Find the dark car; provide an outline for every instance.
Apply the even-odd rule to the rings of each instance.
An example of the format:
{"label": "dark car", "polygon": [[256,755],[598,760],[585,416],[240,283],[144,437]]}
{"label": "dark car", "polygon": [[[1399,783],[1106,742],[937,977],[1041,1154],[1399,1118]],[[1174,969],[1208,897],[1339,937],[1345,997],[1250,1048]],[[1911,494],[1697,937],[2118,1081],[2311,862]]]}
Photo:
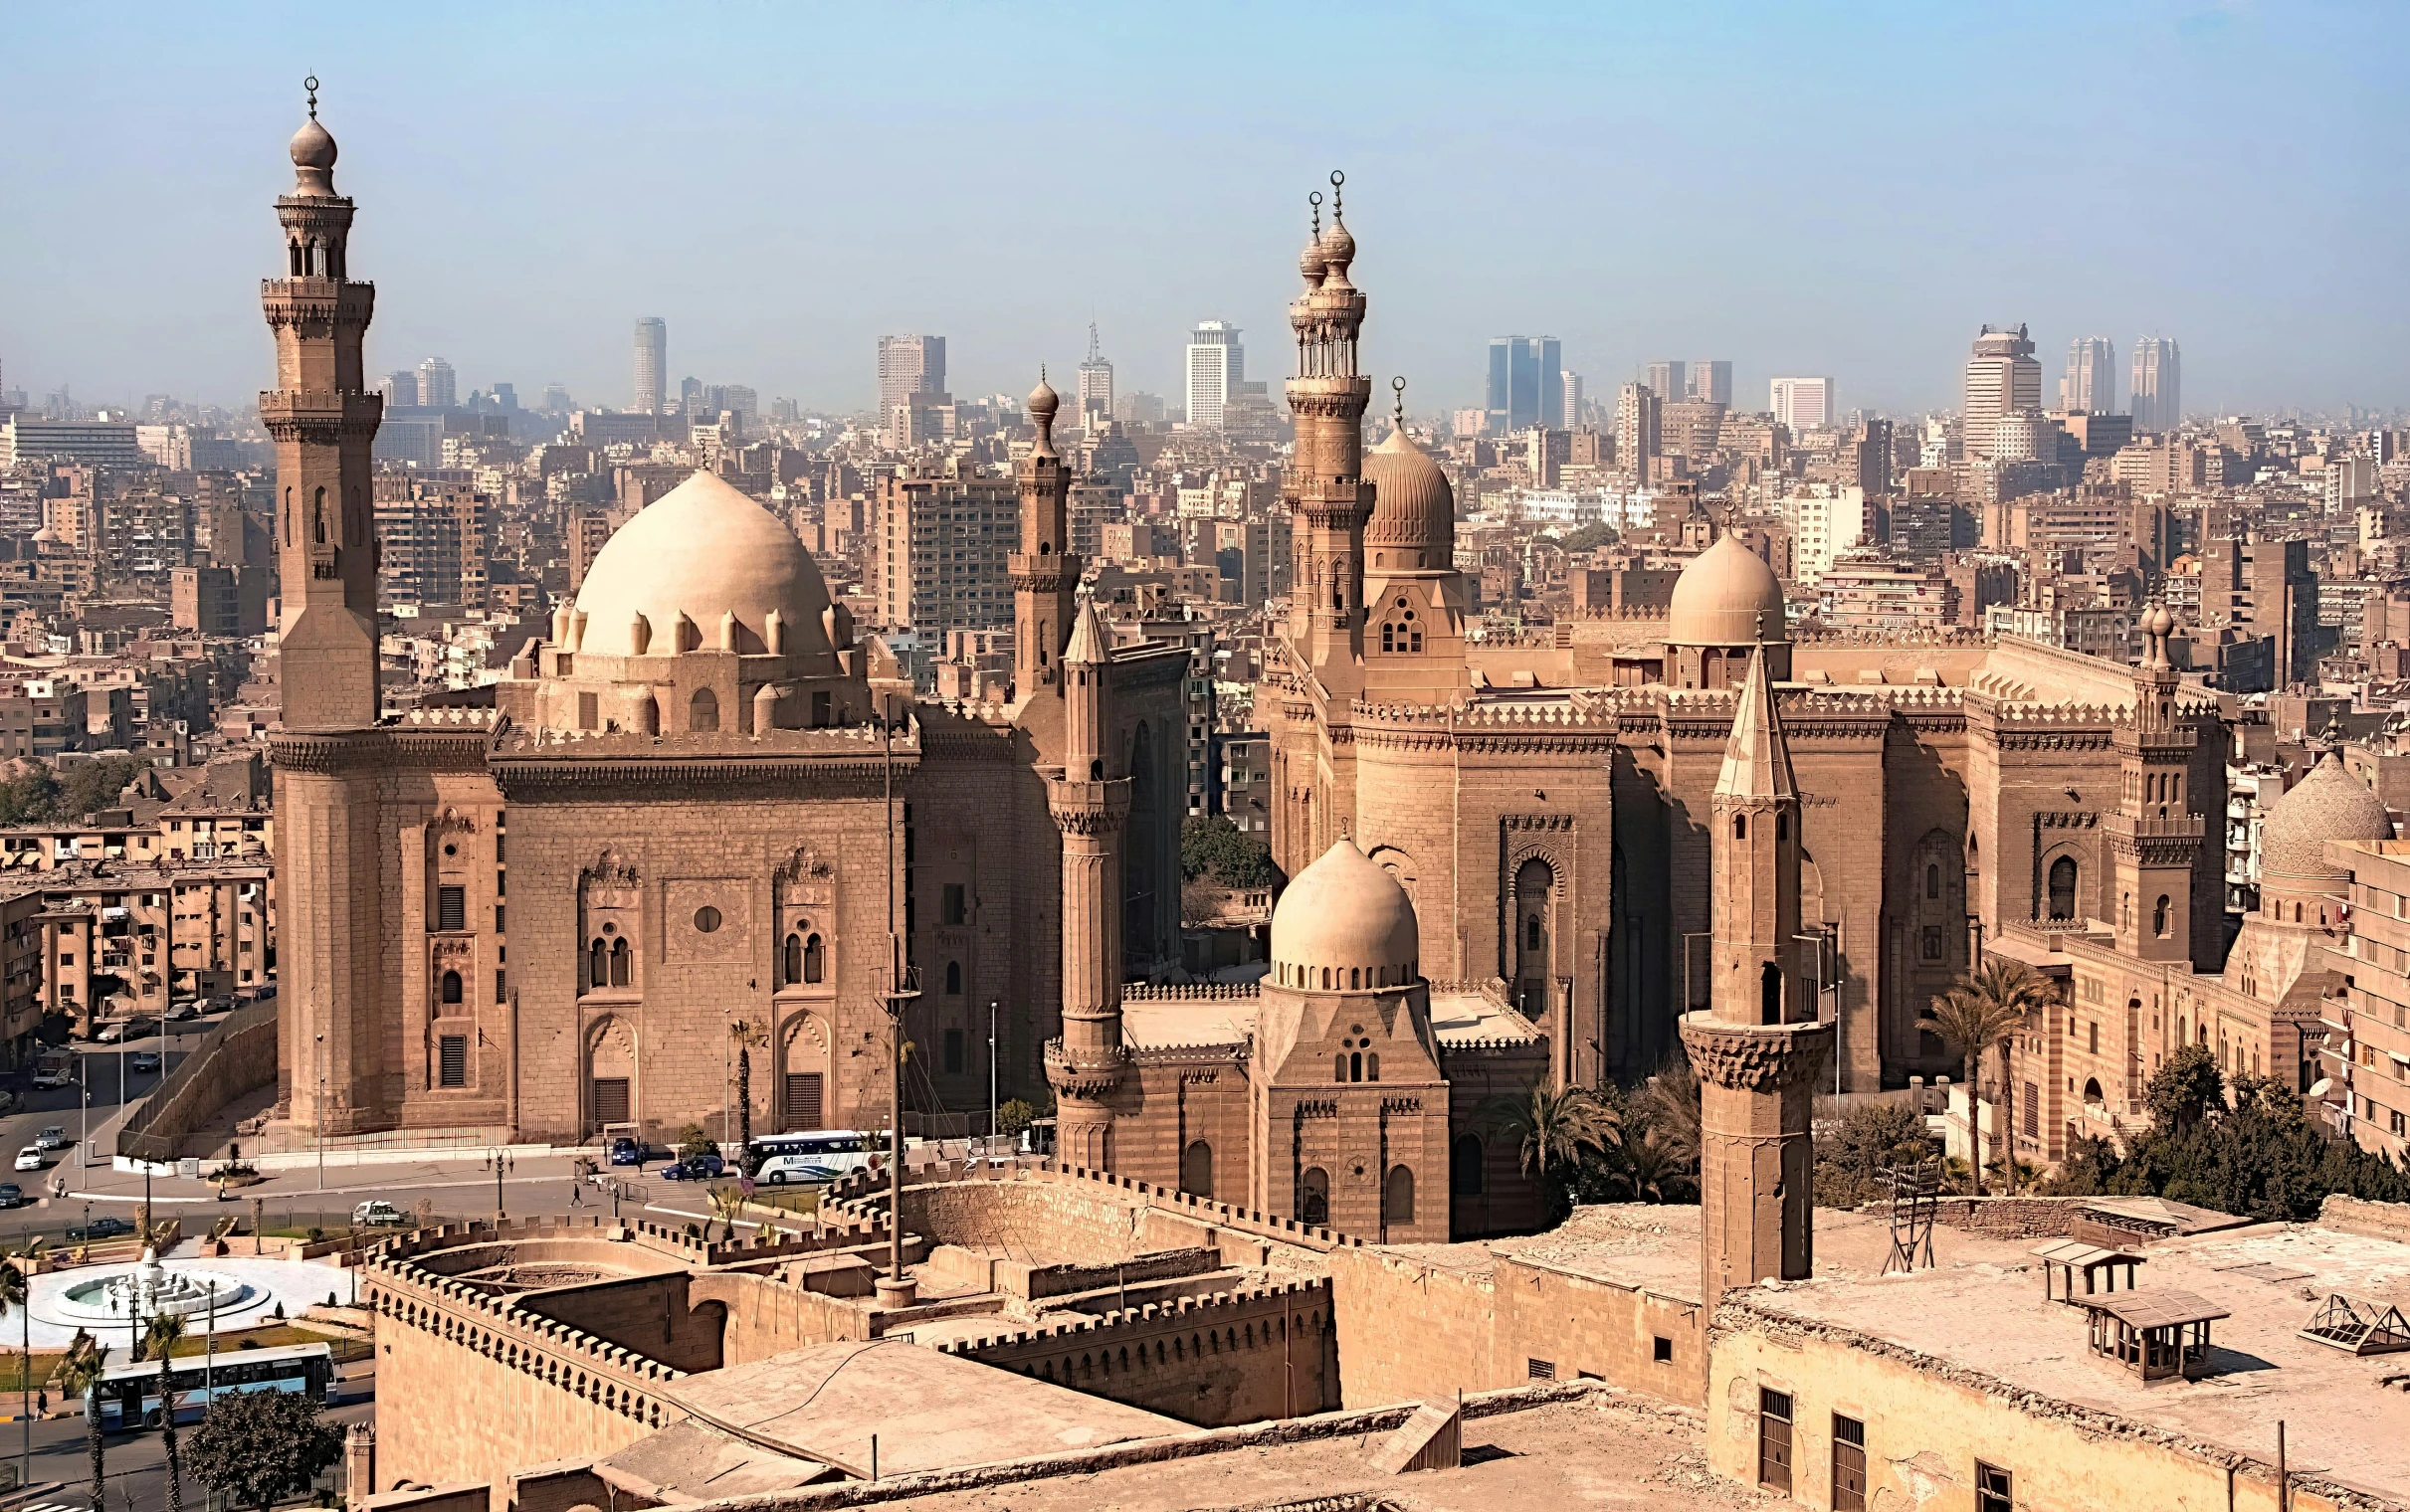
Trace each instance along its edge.
{"label": "dark car", "polygon": [[135,1228],[131,1223],[117,1218],[105,1216],[95,1220],[88,1226],[69,1228],[66,1237],[71,1240],[100,1240],[132,1233]]}
{"label": "dark car", "polygon": [[630,1136],[620,1136],[613,1139],[609,1148],[608,1161],[612,1166],[641,1166],[646,1158],[646,1148],[640,1140]]}
{"label": "dark car", "polygon": [[13,1183],[0,1183],[0,1209],[12,1209],[26,1206],[27,1200],[20,1185]]}
{"label": "dark car", "polygon": [[716,1179],[725,1172],[725,1161],[715,1153],[706,1153],[684,1158],[662,1168],[658,1174],[665,1180],[688,1180],[701,1181]]}

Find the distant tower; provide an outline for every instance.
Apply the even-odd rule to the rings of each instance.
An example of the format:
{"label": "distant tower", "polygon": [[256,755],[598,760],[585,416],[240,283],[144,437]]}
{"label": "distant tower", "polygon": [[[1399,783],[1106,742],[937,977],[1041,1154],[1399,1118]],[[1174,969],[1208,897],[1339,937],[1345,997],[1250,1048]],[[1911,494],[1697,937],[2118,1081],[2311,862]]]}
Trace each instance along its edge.
{"label": "distant tower", "polygon": [[1736,700],[1732,728],[1711,802],[1712,984],[1709,1008],[1681,1019],[1682,1036],[1702,1084],[1703,1298],[1710,1318],[1721,1292],[1769,1278],[1802,1279],[1812,1273],[1812,1099],[1836,1040],[1833,1025],[1818,1022],[1813,980],[1799,934],[1800,801],[1768,671],[1765,646],[1760,643]]}
{"label": "distant tower", "polygon": [[1238,395],[1244,376],[1244,361],[1239,326],[1220,320],[1204,320],[1192,330],[1186,353],[1186,424],[1193,430],[1219,430],[1223,427],[1225,406]]}
{"label": "distant tower", "polygon": [[945,337],[907,334],[882,336],[879,343],[878,378],[880,393],[880,418],[884,424],[896,408],[915,395],[943,393],[946,386]]}
{"label": "distant tower", "polygon": [[1130,803],[1131,781],[1115,773],[1110,704],[1110,653],[1091,600],[1082,595],[1072,633],[1062,657],[1064,739],[1063,774],[1050,783],[1050,812],[1062,834],[1062,1039],[1046,1054],[1047,1075],[1057,1094],[1057,1157],[1064,1163],[1096,1170],[1112,1168],[1110,1099],[1125,1069],[1120,1010],[1122,968],[1120,832]]}
{"label": "distant tower", "polygon": [[659,316],[640,317],[635,323],[634,342],[634,398],[632,409],[636,413],[660,414],[666,397],[667,351],[667,323]]}
{"label": "distant tower", "polygon": [[1996,455],[1995,432],[2003,418],[2040,410],[2041,398],[2040,364],[2034,358],[2035,347],[2022,324],[2014,330],[1994,330],[1986,324],[1976,339],[1965,368],[1963,416],[1965,451],[1970,458],[1987,461]]}
{"label": "distant tower", "polygon": [[1102,356],[1097,326],[1092,321],[1087,359],[1079,367],[1078,392],[1079,413],[1084,426],[1112,417],[1114,402],[1114,377],[1112,364]]}
{"label": "distant tower", "polygon": [[1020,511],[1019,550],[1008,557],[1007,570],[1015,592],[1015,697],[1026,699],[1058,679],[1058,660],[1071,633],[1075,591],[1081,578],[1082,560],[1067,550],[1070,472],[1053,443],[1052,430],[1059,408],[1059,398],[1043,379],[1027,400],[1027,412],[1037,431],[1035,444],[1016,467]]}
{"label": "distant tower", "polygon": [[2148,605],[2138,618],[2145,651],[2134,672],[2135,701],[2132,722],[2116,727],[2113,738],[2120,769],[2119,806],[2104,820],[2117,895],[2115,930],[2121,954],[2144,961],[2189,962],[2192,955],[2191,923],[2193,869],[2204,836],[2204,820],[2193,812],[2186,791],[2198,731],[2176,719],[2175,695],[2181,678],[2169,662],[2166,642],[2175,625],[2172,614],[2161,605]]}
{"label": "distant tower", "polygon": [[1361,687],[1363,649],[1364,532],[1374,506],[1373,487],[1362,481],[1362,420],[1369,403],[1370,381],[1357,370],[1358,341],[1366,309],[1366,297],[1347,279],[1357,245],[1343,223],[1339,192],[1344,176],[1332,173],[1332,227],[1319,229],[1317,194],[1314,233],[1300,261],[1307,288],[1289,310],[1299,346],[1299,372],[1286,386],[1297,428],[1292,463],[1284,491],[1293,513],[1294,568],[1290,636],[1305,660],[1336,697]]}
{"label": "distant tower", "polygon": [[420,404],[425,408],[450,409],[457,406],[457,383],[455,371],[446,359],[432,356],[423,360],[418,369]]}
{"label": "distant tower", "polygon": [[2181,423],[2180,380],[2180,353],[2173,337],[2138,337],[2132,356],[2130,393],[2133,427],[2137,433],[2175,431]]}
{"label": "distant tower", "polygon": [[2066,372],[2061,382],[2060,411],[2067,414],[2112,413],[2117,411],[2114,343],[2106,336],[2077,337],[2071,344]]}

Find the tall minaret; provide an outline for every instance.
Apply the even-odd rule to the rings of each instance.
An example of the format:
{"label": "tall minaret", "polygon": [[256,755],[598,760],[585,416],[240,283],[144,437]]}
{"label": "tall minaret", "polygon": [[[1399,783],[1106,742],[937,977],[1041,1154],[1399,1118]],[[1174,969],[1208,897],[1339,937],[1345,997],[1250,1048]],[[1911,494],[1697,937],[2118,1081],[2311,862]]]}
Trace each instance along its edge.
{"label": "tall minaret", "polygon": [[1066,746],[1062,776],[1051,784],[1050,811],[1062,834],[1062,1041],[1048,1049],[1047,1072],[1058,1097],[1058,1154],[1063,1163],[1102,1170],[1112,1166],[1110,1097],[1124,1068],[1120,1008],[1122,954],[1120,831],[1130,802],[1130,779],[1117,773],[1110,735],[1110,653],[1091,599],[1082,595],[1071,637],[1061,659]]}
{"label": "tall minaret", "polygon": [[1074,593],[1081,576],[1082,561],[1068,551],[1068,510],[1069,470],[1057,451],[1051,434],[1060,400],[1041,372],[1041,382],[1028,398],[1028,413],[1037,430],[1036,443],[1016,467],[1020,511],[1020,549],[1008,558],[1008,570],[1016,596],[1015,698],[1026,699],[1057,681],[1059,660],[1071,630]]}
{"label": "tall minaret", "polygon": [[333,191],[336,142],[316,118],[315,80],[308,81],[310,118],[291,141],[296,189],[276,202],[287,248],[285,276],[263,284],[263,305],[278,348],[278,387],[259,396],[262,419],[278,447],[277,522],[282,606],[278,672],[286,730],[353,730],[375,724],[380,714],[376,618],[376,547],[372,539],[371,443],[381,418],[381,397],[365,388],[361,342],[373,311],[374,285],[347,278],[346,244],[355,206]]}
{"label": "tall minaret", "polygon": [[2193,869],[2205,834],[2204,820],[2191,810],[2187,788],[2198,731],[2176,720],[2175,695],[2181,679],[2167,657],[2166,643],[2175,621],[2162,605],[2147,605],[2138,618],[2145,652],[2134,673],[2135,700],[2132,721],[2116,728],[2112,739],[2119,756],[2120,780],[2118,809],[2104,817],[2116,895],[2115,932],[2121,953],[2146,961],[2189,962],[2192,952],[2191,926]]}
{"label": "tall minaret", "polygon": [[1834,1026],[1820,1021],[1799,933],[1800,801],[1761,643],[1736,700],[1732,729],[1711,804],[1713,957],[1710,1008],[1682,1019],[1683,1038],[1702,1085],[1703,1299],[1710,1315],[1722,1291],[1770,1278],[1805,1279],[1812,1270],[1812,1098],[1834,1042]]}
{"label": "tall minaret", "polygon": [[1374,488],[1362,479],[1361,428],[1370,393],[1369,380],[1358,372],[1357,348],[1367,302],[1347,277],[1357,246],[1344,225],[1339,194],[1344,175],[1332,173],[1332,227],[1320,231],[1317,204],[1314,234],[1300,262],[1307,289],[1290,308],[1298,346],[1298,371],[1285,386],[1296,422],[1296,442],[1285,493],[1294,515],[1295,558],[1290,636],[1303,660],[1334,694],[1337,707],[1361,684],[1365,525],[1373,509]]}

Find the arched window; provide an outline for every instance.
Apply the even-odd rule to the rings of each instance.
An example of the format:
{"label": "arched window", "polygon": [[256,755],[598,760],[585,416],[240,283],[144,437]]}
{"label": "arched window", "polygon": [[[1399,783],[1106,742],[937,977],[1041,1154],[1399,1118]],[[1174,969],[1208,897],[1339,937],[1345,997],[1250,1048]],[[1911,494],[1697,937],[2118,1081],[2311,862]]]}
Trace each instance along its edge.
{"label": "arched window", "polygon": [[2098,1107],[2105,1102],[2105,1096],[2101,1084],[2097,1078],[2088,1078],[2083,1089],[2084,1101],[2089,1105]]}
{"label": "arched window", "polygon": [[313,537],[315,543],[324,544],[326,537],[323,512],[325,490],[322,486],[314,490],[313,503]]}
{"label": "arched window", "polygon": [[1349,1065],[1349,1073],[1347,1079],[1351,1082],[1360,1082],[1364,1079],[1363,1074],[1362,1055],[1360,1051],[1350,1053],[1348,1057]]}
{"label": "arched window", "polygon": [[450,1006],[463,1004],[464,996],[463,982],[460,973],[456,971],[446,971],[442,976],[440,985],[441,1001],[444,1005]]}
{"label": "arched window", "polygon": [[804,959],[804,944],[800,932],[791,932],[785,939],[783,948],[781,976],[784,985],[794,985],[803,981]]}
{"label": "arched window", "polygon": [[2170,922],[2169,918],[2170,904],[2170,896],[2162,894],[2157,898],[2153,911],[2153,933],[2160,938],[2168,938]]}
{"label": "arched window", "polygon": [[1530,951],[1538,951],[1542,945],[1542,926],[1539,917],[1535,912],[1526,917],[1525,926],[1525,948]]}
{"label": "arched window", "polygon": [[1334,1082],[1344,1083],[1347,1079],[1347,1055],[1344,1051],[1334,1054]]}
{"label": "arched window", "polygon": [[1392,1225],[1411,1225],[1414,1221],[1415,1200],[1413,1172],[1407,1165],[1399,1164],[1391,1168],[1385,1181],[1383,1207],[1385,1223]]}
{"label": "arched window", "polygon": [[1366,1058],[1366,1080],[1377,1083],[1380,1079],[1379,1057],[1377,1052],[1370,1052]]}
{"label": "arched window", "polygon": [[1104,766],[1101,759],[1092,759],[1089,768],[1089,782],[1101,782],[1105,780]]}
{"label": "arched window", "polygon": [[1941,898],[1939,865],[1928,863],[1925,869],[1925,898],[1936,900]]}
{"label": "arched window", "polygon": [[1485,1190],[1485,1148],[1479,1136],[1466,1134],[1454,1140],[1451,1150],[1450,1189],[1454,1196],[1480,1196]]}
{"label": "arched window", "polygon": [[1761,968],[1761,1024],[1774,1025],[1781,1023],[1782,979],[1780,965],[1769,960]]}
{"label": "arched window", "polygon": [[807,983],[819,983],[824,980],[825,968],[825,952],[821,936],[814,932],[805,940],[803,962],[803,981]]}
{"label": "arched window", "polygon": [[961,967],[959,961],[950,961],[946,964],[945,979],[945,993],[950,996],[957,996],[961,994],[962,982]]}
{"label": "arched window", "polygon": [[1180,1177],[1181,1189],[1184,1193],[1202,1198],[1210,1198],[1214,1195],[1213,1178],[1213,1153],[1210,1144],[1200,1139],[1189,1144],[1183,1152]]}
{"label": "arched window", "polygon": [[1317,1166],[1308,1168],[1302,1174],[1301,1187],[1300,1220],[1308,1226],[1319,1227],[1327,1225],[1329,1217],[1328,1204],[1328,1176],[1326,1171]]}
{"label": "arched window", "polygon": [[591,988],[599,989],[608,986],[609,955],[606,941],[599,936],[592,941],[589,951],[589,964],[588,983]]}
{"label": "arched window", "polygon": [[624,937],[613,942],[610,955],[610,986],[621,987],[631,985],[632,950]]}
{"label": "arched window", "polygon": [[2075,915],[2078,869],[2076,861],[2071,857],[2063,855],[2052,861],[2048,871],[2048,918],[2055,920],[2072,919]]}
{"label": "arched window", "polygon": [[1734,814],[1732,828],[1732,838],[1736,841],[1745,841],[1747,834],[1747,825],[1746,816],[1741,814]]}
{"label": "arched window", "polygon": [[715,693],[708,687],[696,689],[690,701],[689,732],[716,732],[719,727],[718,708]]}

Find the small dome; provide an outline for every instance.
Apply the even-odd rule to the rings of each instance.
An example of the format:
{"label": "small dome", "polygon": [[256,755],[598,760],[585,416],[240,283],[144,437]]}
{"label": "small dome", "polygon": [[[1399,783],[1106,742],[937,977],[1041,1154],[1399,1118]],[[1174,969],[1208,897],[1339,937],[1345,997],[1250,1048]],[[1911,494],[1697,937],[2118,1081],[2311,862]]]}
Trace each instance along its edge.
{"label": "small dome", "polygon": [[1419,957],[1419,930],[1412,903],[1393,875],[1373,863],[1350,840],[1341,840],[1290,883],[1275,909],[1271,925],[1270,956],[1276,968],[1398,968],[1386,974],[1386,986],[1413,980]]}
{"label": "small dome", "polygon": [[[673,655],[683,618],[703,633],[702,649],[715,649],[723,617],[733,615],[740,654],[766,655],[773,610],[795,675],[830,676],[838,672],[824,617],[831,604],[824,580],[806,548],[788,527],[715,474],[700,471],[614,532],[587,572],[574,605],[587,619],[579,651],[594,656]],[[640,614],[650,628],[643,653],[634,644]]]}
{"label": "small dome", "polygon": [[1737,646],[1788,640],[1784,598],[1780,582],[1766,563],[1727,532],[1683,570],[1672,592],[1665,641],[1677,645]]}
{"label": "small dome", "polygon": [[1342,222],[1334,218],[1331,227],[1321,235],[1319,251],[1327,272],[1343,279],[1357,252],[1355,240]]}
{"label": "small dome", "polygon": [[1042,428],[1050,424],[1059,412],[1060,404],[1059,394],[1042,377],[1040,383],[1032,390],[1026,402],[1026,408],[1032,422]]}
{"label": "small dome", "polygon": [[2270,877],[2340,880],[2348,873],[2326,856],[2324,847],[2329,842],[2391,840],[2394,834],[2385,805],[2329,751],[2299,784],[2272,805],[2264,822],[2261,839],[2263,875]]}
{"label": "small dome", "polygon": [[[1400,426],[1381,444],[1363,457],[1362,476],[1375,485],[1374,508],[1366,527],[1365,539],[1368,545],[1416,547],[1449,555],[1454,549],[1454,491],[1443,470]],[[1439,560],[1424,565],[1447,568],[1453,561]]]}
{"label": "small dome", "polygon": [[1299,264],[1301,275],[1309,286],[1318,285],[1324,274],[1325,266],[1319,236],[1310,236],[1300,256]]}
{"label": "small dome", "polygon": [[337,146],[331,135],[313,114],[292,138],[290,149],[292,162],[299,169],[332,170],[337,160]]}

